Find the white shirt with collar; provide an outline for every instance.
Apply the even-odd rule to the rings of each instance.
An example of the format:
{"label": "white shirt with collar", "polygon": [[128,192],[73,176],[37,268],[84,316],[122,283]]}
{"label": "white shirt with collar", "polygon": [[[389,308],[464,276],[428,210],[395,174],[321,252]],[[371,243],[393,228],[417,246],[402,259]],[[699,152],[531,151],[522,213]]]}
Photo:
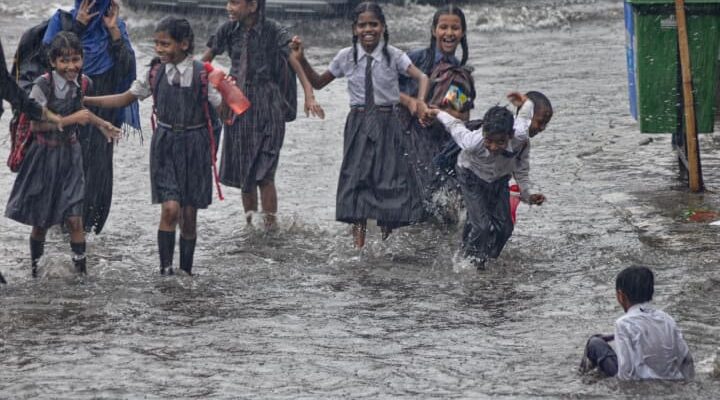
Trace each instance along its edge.
{"label": "white shirt with collar", "polygon": [[529,188],[530,184],[529,177],[529,157],[530,145],[529,140],[512,137],[506,149],[508,155],[494,154],[485,148],[482,130],[471,131],[466,127],[464,122],[441,110],[437,118],[445,127],[462,150],[457,158],[457,165],[470,170],[481,179],[487,182],[491,182],[508,175],[512,174],[516,180],[521,192],[520,196],[523,201],[528,202],[530,195]]}
{"label": "white shirt with collar", "polygon": [[[52,77],[54,96],[58,99],[64,100],[69,95],[71,99],[74,98],[77,92],[77,88],[80,87],[79,77],[72,81],[68,81],[55,71],[51,71]],[[47,106],[48,98],[37,85],[34,85],[29,96],[30,98],[35,100],[39,104],[44,107]]]}
{"label": "white shirt with collar", "polygon": [[519,109],[515,117],[514,124],[515,138],[529,140],[529,128],[531,124],[534,113],[534,105],[533,100],[527,99],[522,105]]}
{"label": "white shirt with collar", "polygon": [[[388,44],[387,49],[390,56],[389,62],[383,51],[384,41],[381,40],[370,55],[373,59],[372,68],[372,74],[374,93],[374,101],[376,105],[389,106],[399,103],[400,98],[399,75],[408,76],[407,71],[412,62],[405,52]],[[365,106],[365,72],[368,54],[359,43],[356,44],[357,52],[357,64],[353,58],[353,48],[349,47],[341,50],[332,61],[328,69],[335,78],[347,77],[351,106]]]}
{"label": "white shirt with collar", "polygon": [[664,312],[653,308],[647,303],[632,305],[625,314],[616,320],[615,327],[615,345],[618,363],[618,369],[617,378],[623,380],[658,379],[678,380],[694,378],[694,367],[692,357],[685,341],[673,318]]}
{"label": "white shirt with collar", "polygon": [[[178,64],[169,63],[165,64],[165,75],[168,83],[172,85],[173,81],[178,73],[180,76],[180,87],[188,87],[192,86],[193,74],[193,57],[187,57]],[[151,86],[149,80],[149,72],[143,75],[144,79],[134,81],[129,90],[132,94],[142,101],[152,95]],[[217,107],[222,103],[222,98],[218,91],[212,84],[208,84],[208,100],[213,107]]]}

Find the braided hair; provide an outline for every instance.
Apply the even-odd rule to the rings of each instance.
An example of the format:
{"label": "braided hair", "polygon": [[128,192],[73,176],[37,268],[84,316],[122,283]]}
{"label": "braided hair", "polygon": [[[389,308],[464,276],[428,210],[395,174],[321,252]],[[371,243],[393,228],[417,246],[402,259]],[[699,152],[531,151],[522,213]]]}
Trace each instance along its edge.
{"label": "braided hair", "polygon": [[[383,32],[384,45],[382,51],[388,65],[390,64],[390,55],[388,50],[389,40],[389,31],[387,26],[386,19],[381,7],[376,3],[372,1],[366,1],[359,4],[353,11],[351,15],[351,18],[353,22],[353,28],[356,26],[361,13],[369,12],[375,15],[384,27]],[[352,40],[353,44],[353,60],[356,65],[358,60],[357,49],[357,43],[359,39],[353,29],[353,36]]]}
{"label": "braided hair", "polygon": [[485,114],[483,118],[483,134],[499,134],[506,135],[511,138],[514,136],[514,118],[512,113],[507,108],[499,106],[493,106]]}
{"label": "braided hair", "polygon": [[[450,4],[439,8],[433,16],[432,27],[432,32],[434,32],[439,22],[440,17],[444,15],[454,15],[458,16],[461,22],[461,26],[463,31],[463,36],[460,43],[463,51],[463,54],[460,65],[465,65],[469,57],[467,38],[467,25],[465,15],[461,8],[450,3]],[[437,47],[437,40],[434,35],[431,35],[430,46],[427,51],[426,61],[422,67],[422,70],[428,75],[430,74],[434,65],[435,55]]]}
{"label": "braided hair", "polygon": [[167,17],[159,22],[155,30],[156,33],[163,32],[167,33],[173,40],[179,43],[186,40],[188,43],[188,48],[185,52],[187,56],[194,52],[194,33],[188,20],[183,18]]}

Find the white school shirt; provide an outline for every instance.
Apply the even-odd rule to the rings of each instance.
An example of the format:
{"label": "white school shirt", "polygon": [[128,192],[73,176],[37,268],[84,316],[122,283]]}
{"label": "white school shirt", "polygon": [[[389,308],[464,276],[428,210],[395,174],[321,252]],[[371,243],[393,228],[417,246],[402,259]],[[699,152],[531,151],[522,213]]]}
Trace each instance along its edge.
{"label": "white school shirt", "polygon": [[515,137],[519,139],[529,140],[529,128],[531,124],[534,113],[534,104],[531,99],[527,99],[522,105],[518,111],[514,121],[514,127]]}
{"label": "white school shirt", "polygon": [[674,320],[663,311],[654,309],[647,303],[634,305],[621,317],[616,320],[615,327],[615,345],[618,363],[618,369],[617,378],[623,380],[658,379],[678,380],[691,379],[694,375],[694,368],[692,358],[687,345]]}
{"label": "white school shirt", "polygon": [[[381,41],[370,55],[373,57],[372,74],[375,104],[381,106],[391,106],[400,102],[399,78],[400,75],[408,76],[407,71],[412,62],[405,52],[390,45],[387,48],[390,58],[389,64],[383,52],[384,41]],[[367,54],[361,45],[357,43],[357,63],[354,62],[352,47],[341,49],[328,67],[329,72],[336,78],[348,77],[348,90],[351,106],[365,106],[365,74]]]}
{"label": "white school shirt", "polygon": [[487,182],[492,182],[504,176],[512,174],[516,180],[520,190],[521,199],[526,202],[529,200],[529,158],[530,144],[529,140],[513,138],[509,142],[506,152],[514,154],[508,157],[502,154],[493,154],[485,148],[482,130],[471,131],[466,127],[464,122],[455,118],[442,110],[437,118],[445,127],[462,150],[457,158],[457,165],[470,170],[481,179]]}
{"label": "white school shirt", "polygon": [[[193,73],[193,61],[192,57],[188,57],[176,65],[169,63],[165,64],[165,73],[168,83],[172,85],[173,80],[177,74],[180,74],[180,87],[189,87],[192,85]],[[151,86],[149,80],[149,69],[148,72],[142,75],[144,77],[143,81],[139,79],[134,81],[129,90],[132,94],[142,101],[152,95]],[[211,105],[216,108],[222,103],[222,98],[218,91],[212,84],[208,84],[208,99]]]}
{"label": "white school shirt", "polygon": [[[51,71],[52,77],[54,96],[58,99],[64,100],[69,94],[71,100],[77,95],[77,88],[80,87],[79,77],[72,81],[68,81],[55,71]],[[46,107],[48,100],[46,96],[42,91],[38,85],[34,85],[31,90],[29,97],[37,102],[41,106]]]}

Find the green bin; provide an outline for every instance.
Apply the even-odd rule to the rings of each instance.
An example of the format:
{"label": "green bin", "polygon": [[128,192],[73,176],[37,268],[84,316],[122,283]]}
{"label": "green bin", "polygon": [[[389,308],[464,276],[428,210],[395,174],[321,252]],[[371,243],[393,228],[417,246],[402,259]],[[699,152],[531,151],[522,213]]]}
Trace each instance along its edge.
{"label": "green bin", "polygon": [[[638,117],[641,133],[671,133],[677,131],[678,108],[681,92],[680,82],[677,31],[674,0],[625,0],[631,5],[634,30],[633,40],[634,62],[638,108]],[[718,52],[720,48],[720,0],[686,0],[686,15],[692,72],[697,128],[699,133],[708,133],[713,131],[716,103],[715,99],[718,70]]]}

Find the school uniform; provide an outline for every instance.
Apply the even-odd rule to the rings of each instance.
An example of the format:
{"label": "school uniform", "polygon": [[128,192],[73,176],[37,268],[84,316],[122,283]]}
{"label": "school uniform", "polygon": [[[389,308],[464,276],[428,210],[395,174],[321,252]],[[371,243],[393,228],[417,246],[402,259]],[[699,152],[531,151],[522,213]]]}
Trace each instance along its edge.
{"label": "school uniform", "polygon": [[606,374],[624,380],[660,379],[675,380],[692,379],[694,375],[694,363],[688,347],[675,321],[665,312],[655,309],[647,303],[642,303],[631,306],[624,315],[615,321],[615,351],[603,340],[595,336],[588,341],[586,352],[588,358]]}
{"label": "school uniform", "polygon": [[[78,125],[64,126],[63,131],[41,132],[33,132],[33,139],[17,174],[7,205],[5,216],[23,224],[44,228],[63,223],[68,217],[81,216],[84,196],[84,181],[82,153],[78,138]],[[53,70],[49,77],[41,76],[36,80],[29,97],[34,101],[61,116],[71,115],[82,108],[82,94],[79,81],[67,81]]]}
{"label": "school uniform", "polygon": [[157,70],[156,87],[151,87],[149,72],[143,81],[134,81],[129,92],[143,100],[154,93],[157,125],[152,138],[150,156],[150,173],[153,205],[169,201],[177,201],[181,207],[189,206],[199,209],[207,208],[211,203],[213,178],[208,120],[203,103],[209,101],[213,107],[219,106],[222,100],[218,92],[212,85],[208,85],[207,99],[203,98],[200,73],[204,70],[202,63],[194,61],[189,57],[177,64],[163,64]]}
{"label": "school uniform", "polygon": [[[408,151],[412,169],[421,188],[426,214],[448,221],[453,219],[457,211],[451,200],[452,196],[459,192],[459,187],[454,171],[436,165],[433,160],[452,139],[441,124],[433,124],[426,127],[419,124],[406,108],[402,107],[400,113],[402,122],[408,134],[404,137]],[[436,49],[434,54],[430,54],[430,48],[421,48],[406,53],[412,62],[429,77],[438,65],[444,63],[459,66],[460,62],[455,56],[447,55]],[[418,84],[415,80],[405,76],[400,76],[399,80],[401,92],[413,97],[417,97],[418,89]],[[424,101],[429,102],[433,94],[431,87]],[[446,194],[438,198],[437,193]]]}
{"label": "school uniform", "polygon": [[391,46],[386,47],[390,56],[388,60],[383,52],[384,43],[382,41],[371,54],[367,54],[361,46],[357,45],[357,64],[354,59],[352,47],[341,50],[330,64],[329,71],[336,78],[347,76],[351,110],[347,118],[344,134],[343,158],[338,185],[336,203],[336,220],[353,224],[368,219],[375,219],[380,226],[394,228],[420,221],[423,217],[423,207],[419,188],[415,177],[410,170],[402,139],[403,131],[397,111],[400,93],[398,81],[399,75],[405,74],[412,61],[400,50]]}
{"label": "school uniform", "polygon": [[274,179],[285,134],[285,121],[283,104],[284,98],[279,84],[282,65],[288,57],[290,37],[286,29],[270,19],[264,19],[249,30],[244,29],[240,23],[229,21],[222,25],[207,44],[215,56],[227,52],[232,62],[230,73],[251,103],[251,107],[242,115],[236,117],[233,125],[225,125],[220,173],[221,182],[226,185],[239,188],[248,193],[255,193],[260,182],[272,182]]}
{"label": "school uniform", "polygon": [[484,147],[484,140],[482,131],[469,131],[463,122],[444,112],[439,112],[438,119],[446,128],[461,149],[457,162],[457,171],[467,212],[467,218],[463,234],[463,248],[466,256],[483,260],[498,257],[512,233],[513,227],[510,210],[508,182],[511,176],[515,177],[520,188],[520,198],[527,203],[529,199],[529,141],[515,138],[511,139],[506,149],[501,154],[493,154]]}

